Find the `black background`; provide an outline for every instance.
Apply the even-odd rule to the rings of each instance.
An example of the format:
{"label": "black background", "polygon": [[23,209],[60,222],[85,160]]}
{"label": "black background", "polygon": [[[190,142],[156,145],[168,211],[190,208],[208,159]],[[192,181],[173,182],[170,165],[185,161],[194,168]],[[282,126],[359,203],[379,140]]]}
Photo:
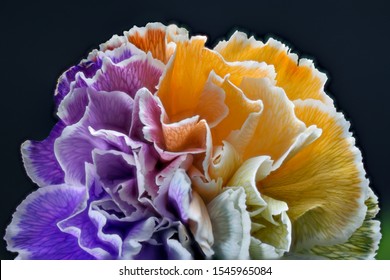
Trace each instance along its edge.
{"label": "black background", "polygon": [[[19,203],[36,187],[25,174],[20,155],[20,144],[27,139],[41,140],[47,136],[55,122],[52,97],[58,76],[70,66],[76,64],[92,50],[115,34],[120,34],[134,25],[143,26],[148,22],[176,23],[188,29],[191,34],[204,34],[209,37],[208,46],[212,48],[219,39],[227,38],[236,28],[262,39],[273,36],[289,44],[295,52],[304,57],[315,58],[316,65],[330,77],[325,90],[334,98],[337,107],[351,122],[358,146],[362,151],[365,167],[374,190],[379,196],[382,209],[390,209],[386,204],[390,202],[389,177],[390,143],[389,139],[390,119],[389,98],[390,62],[390,10],[386,1],[345,1],[341,3],[325,1],[235,1],[227,0],[219,2],[205,1],[94,1],[51,1],[46,3],[38,1],[14,1],[2,0],[0,6],[0,31],[1,151],[1,187],[0,237],[4,237],[4,229],[10,222],[12,214]],[[0,250],[1,259],[13,258],[14,254],[5,251],[5,243],[2,239]]]}

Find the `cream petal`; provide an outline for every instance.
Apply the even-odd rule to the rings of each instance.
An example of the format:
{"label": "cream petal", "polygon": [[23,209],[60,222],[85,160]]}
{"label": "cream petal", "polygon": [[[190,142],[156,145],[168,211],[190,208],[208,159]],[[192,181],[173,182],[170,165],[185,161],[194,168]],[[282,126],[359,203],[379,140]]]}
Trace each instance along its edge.
{"label": "cream petal", "polygon": [[257,212],[261,212],[267,205],[266,201],[262,197],[260,193],[257,188],[256,183],[264,178],[271,172],[272,164],[272,160],[267,156],[260,156],[258,157],[250,158],[243,163],[230,180],[227,185],[230,186],[236,186],[243,187],[246,193],[247,198],[246,202],[248,209],[251,213],[254,208]]}
{"label": "cream petal", "polygon": [[245,192],[243,188],[227,188],[207,205],[211,221],[213,226],[214,242],[213,248],[215,252],[214,258],[219,259],[249,259],[250,232],[251,224],[249,214],[246,210],[246,206],[245,202],[246,198]]}
{"label": "cream petal", "polygon": [[223,146],[214,147],[213,155],[211,159],[211,163],[209,169],[209,174],[212,179],[216,179],[221,178],[225,185],[230,179],[240,165],[242,161],[240,154],[236,150],[229,142],[223,141]]}
{"label": "cream petal", "polygon": [[206,206],[201,198],[196,192],[192,192],[192,199],[188,210],[188,214],[190,229],[197,243],[198,243],[206,257],[210,259],[214,252],[212,248],[214,242],[214,238],[212,229],[212,225],[210,219]]}
{"label": "cream petal", "polygon": [[[259,240],[262,244],[266,244],[274,248],[271,255],[270,255],[265,258],[275,258],[275,254],[278,258],[283,256],[286,251],[287,253],[290,249],[292,238],[291,222],[287,214],[288,207],[286,203],[282,201],[279,201],[263,195],[262,197],[267,202],[267,207],[261,212],[256,215],[251,215],[252,227],[251,236]],[[264,250],[262,245],[261,249],[255,250],[258,255],[260,250]],[[268,246],[266,252],[262,253],[263,255],[271,249]]]}
{"label": "cream petal", "polygon": [[221,191],[223,182],[222,178],[212,179],[210,180],[206,179],[205,175],[196,168],[192,166],[189,170],[188,172],[192,182],[192,188],[199,194],[206,204],[216,197]]}

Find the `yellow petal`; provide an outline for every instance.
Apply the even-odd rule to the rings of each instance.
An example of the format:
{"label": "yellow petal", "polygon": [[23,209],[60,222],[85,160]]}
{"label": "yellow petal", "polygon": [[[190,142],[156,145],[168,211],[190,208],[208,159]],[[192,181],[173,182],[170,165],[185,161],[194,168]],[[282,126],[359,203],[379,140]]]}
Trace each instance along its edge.
{"label": "yellow petal", "polygon": [[[275,161],[287,157],[289,153],[295,152],[311,142],[319,136],[318,131],[313,128],[307,129],[305,124],[296,117],[294,110],[294,104],[289,100],[284,91],[280,88],[272,85],[269,79],[261,78],[257,79],[249,78],[244,78],[240,86],[246,96],[252,100],[262,100],[263,104],[263,111],[257,117],[250,128],[252,131],[245,131],[241,136],[234,132],[227,140],[242,154],[244,160],[251,157],[261,155],[268,155]],[[249,134],[251,137],[244,137]]]}
{"label": "yellow petal", "polygon": [[298,117],[308,125],[317,124],[322,130],[322,136],[314,142],[297,153],[258,185],[260,192],[270,197],[287,202],[289,209],[288,214],[293,222],[294,244],[296,248],[308,248],[315,245],[331,245],[346,241],[357,228],[361,226],[367,209],[364,203],[368,183],[365,177],[360,151],[354,145],[354,139],[349,131],[349,124],[341,113],[337,113],[333,106],[326,106],[322,102],[314,100],[295,101],[295,110]]}
{"label": "yellow petal", "polygon": [[274,77],[274,73],[273,68],[268,66],[264,63],[250,62],[227,63],[218,53],[204,47],[206,37],[196,36],[189,40],[183,40],[177,43],[176,51],[167,65],[166,70],[161,78],[157,94],[162,102],[169,118],[173,122],[200,114],[197,110],[203,92],[211,71],[214,71],[218,76],[223,77],[229,74],[229,79],[233,84],[238,85],[244,77]]}
{"label": "yellow petal", "polygon": [[379,247],[379,242],[381,238],[380,227],[380,222],[376,220],[371,220],[375,217],[379,210],[377,197],[370,188],[368,188],[367,197],[365,203],[368,209],[366,215],[365,220],[362,225],[354,232],[347,242],[331,246],[316,246],[304,253],[309,253],[328,258],[329,259],[374,259],[374,258]]}
{"label": "yellow petal", "polygon": [[223,181],[222,178],[210,179],[211,180],[206,179],[205,174],[201,172],[196,168],[193,165],[188,171],[190,177],[192,182],[192,186],[194,190],[198,193],[206,204],[210,202],[212,200],[221,192],[222,188]]}
{"label": "yellow petal", "polygon": [[212,179],[216,179],[221,178],[225,185],[230,179],[242,162],[241,157],[232,145],[228,142],[223,142],[223,146],[219,146],[214,148],[214,153],[212,157],[211,162],[209,169],[209,174]]}
{"label": "yellow petal", "polygon": [[215,48],[227,61],[241,61],[254,60],[260,62],[265,62],[270,65],[273,65],[277,74],[277,85],[283,88],[288,96],[290,100],[301,99],[308,99],[308,98],[320,100],[326,103],[332,104],[332,100],[325,94],[323,89],[326,81],[326,75],[318,71],[310,60],[304,59],[298,60],[296,55],[290,52],[289,48],[280,42],[271,38],[265,44],[260,41],[257,41],[252,37],[248,39],[245,33],[235,32],[229,40],[220,42]]}
{"label": "yellow petal", "polygon": [[286,212],[289,208],[285,202],[276,200],[263,195],[262,196],[268,206],[260,213],[251,217],[252,225],[251,236],[256,239],[270,246],[264,251],[263,246],[255,246],[252,243],[251,250],[251,255],[254,259],[260,254],[264,258],[268,259],[281,257],[284,253],[289,251],[292,237],[291,222]]}
{"label": "yellow petal", "polygon": [[249,159],[243,163],[230,180],[226,186],[233,187],[243,187],[247,196],[246,203],[248,207],[248,211],[253,212],[252,210],[256,209],[256,212],[261,212],[267,204],[266,203],[257,189],[256,183],[266,177],[271,171],[272,166],[272,162],[268,156],[261,156],[255,157]]}
{"label": "yellow petal", "polygon": [[129,32],[125,32],[125,35],[130,43],[134,44],[137,47],[145,52],[151,52],[154,58],[158,59],[166,64],[172,55],[175,49],[175,41],[180,40],[180,38],[188,38],[188,32],[183,28],[179,28],[175,25],[165,26],[159,23],[149,23],[144,27],[133,27]]}

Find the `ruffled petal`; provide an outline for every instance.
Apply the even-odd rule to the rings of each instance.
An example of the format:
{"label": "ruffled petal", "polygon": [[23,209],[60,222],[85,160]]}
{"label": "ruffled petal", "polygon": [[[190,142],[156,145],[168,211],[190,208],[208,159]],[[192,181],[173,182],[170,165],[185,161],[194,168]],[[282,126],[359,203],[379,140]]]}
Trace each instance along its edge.
{"label": "ruffled petal", "polygon": [[[286,203],[281,201],[278,201],[263,195],[262,197],[267,202],[267,207],[260,213],[251,216],[252,225],[251,229],[252,243],[250,250],[251,257],[255,259],[257,258],[270,259],[279,258],[289,251],[292,239],[291,223],[287,213],[288,207]],[[256,246],[253,244],[259,244]]]}
{"label": "ruffled petal", "polygon": [[233,84],[237,85],[241,83],[243,77],[268,77],[273,78],[275,74],[272,67],[257,62],[229,63],[225,61],[219,54],[204,47],[205,41],[205,37],[196,36],[185,42],[185,40],[178,42],[175,54],[168,63],[166,70],[161,78],[157,94],[161,100],[163,104],[170,122],[174,122],[197,115],[196,107],[197,108],[211,71],[214,71],[217,76],[224,77],[229,74],[229,79]]}
{"label": "ruffled petal", "polygon": [[151,52],[154,58],[158,59],[164,63],[167,63],[170,58],[175,50],[175,41],[182,39],[180,38],[187,39],[188,37],[188,31],[183,28],[179,28],[175,25],[165,26],[159,23],[149,23],[144,27],[140,27],[134,26],[129,32],[125,32],[125,37],[127,37],[128,41],[133,44],[137,47],[145,52]]}
{"label": "ruffled petal", "polygon": [[71,125],[77,123],[83,116],[86,110],[88,103],[88,95],[87,88],[79,88],[72,90],[71,94],[66,95],[65,97],[59,105],[57,114],[60,119],[67,125]]}
{"label": "ruffled petal", "polygon": [[250,232],[251,224],[249,214],[246,210],[246,198],[245,191],[241,188],[228,188],[211,201],[207,206],[213,228],[214,240],[213,250],[215,251],[214,259],[249,259]]}
{"label": "ruffled petal", "polygon": [[337,113],[334,107],[325,105],[319,101],[313,100],[295,101],[295,111],[298,117],[308,125],[317,124],[322,130],[322,135],[314,142],[299,152],[273,172],[264,180],[258,184],[261,193],[278,200],[285,201],[289,207],[288,214],[293,223],[294,238],[293,249],[309,248],[315,245],[327,246],[346,242],[351,235],[362,225],[367,208],[364,203],[368,185],[362,163],[360,151],[356,148],[354,139],[349,131],[349,124],[341,113]]}
{"label": "ruffled petal", "polygon": [[94,259],[94,257],[83,250],[79,246],[76,238],[69,234],[63,232],[57,227],[57,223],[73,214],[86,199],[85,189],[66,185],[52,185],[39,189],[28,196],[18,207],[14,215],[11,223],[6,230],[5,239],[8,245],[8,250],[19,253],[17,259]]}
{"label": "ruffled petal", "polygon": [[188,212],[189,224],[190,229],[193,235],[195,240],[199,245],[206,258],[210,258],[214,253],[212,246],[214,242],[214,238],[212,230],[212,226],[208,212],[206,206],[201,198],[196,192],[192,192],[192,200],[189,206]]}
{"label": "ruffled petal", "polygon": [[27,141],[22,144],[21,149],[22,156],[25,169],[32,181],[41,187],[53,184],[60,184],[64,182],[64,172],[56,158],[54,151],[54,144],[56,140],[61,134],[65,126],[63,122],[59,121],[54,127],[47,138],[42,141]]}
{"label": "ruffled petal", "polygon": [[[294,105],[287,97],[283,89],[273,86],[269,79],[254,79],[244,78],[240,87],[248,98],[254,100],[262,100],[264,109],[258,116],[257,123],[252,127],[253,131],[246,131],[243,137],[237,137],[240,135],[234,134],[228,139],[242,156],[244,160],[254,156],[265,155],[270,156],[272,160],[277,161],[282,158],[294,143],[296,143],[297,138],[303,135],[307,137],[299,142],[300,146],[294,148],[298,150],[309,144],[316,138],[312,137],[313,133],[307,133],[308,129],[305,124],[296,117],[294,110]],[[311,141],[306,141],[308,139]]]}
{"label": "ruffled petal", "polygon": [[347,242],[331,246],[316,246],[304,253],[309,254],[314,254],[314,255],[330,259],[337,259],[341,260],[352,259],[374,259],[379,246],[379,242],[381,238],[380,227],[380,222],[376,220],[371,220],[375,217],[379,210],[378,203],[378,199],[371,189],[368,189],[368,197],[365,202],[367,209],[365,220],[361,226],[354,232]]}
{"label": "ruffled petal", "polygon": [[311,60],[305,59],[298,60],[297,55],[293,54],[287,46],[276,40],[271,38],[264,44],[260,41],[257,41],[252,37],[248,39],[246,34],[239,32],[235,32],[228,41],[222,41],[214,48],[228,61],[253,61],[263,62],[274,66],[277,74],[277,86],[283,88],[290,100],[303,99],[316,99],[329,104],[333,104],[331,98],[324,93],[324,88],[327,78],[325,74],[317,70]]}
{"label": "ruffled petal", "polygon": [[271,171],[272,165],[272,161],[269,157],[265,156],[260,156],[249,159],[242,164],[230,180],[226,186],[232,187],[236,186],[241,187],[245,190],[246,196],[246,203],[249,212],[255,211],[258,213],[264,210],[267,204],[263,198],[258,190],[256,185],[258,181],[266,177]]}
{"label": "ruffled petal", "polygon": [[225,103],[229,112],[227,116],[215,127],[211,128],[213,143],[215,145],[221,145],[222,141],[225,140],[229,137],[230,141],[241,142],[248,143],[252,137],[263,109],[263,104],[261,100],[252,100],[247,97],[242,90],[233,84],[228,76],[225,79],[216,81],[226,94]]}
{"label": "ruffled petal", "polygon": [[[85,162],[92,163],[92,150],[96,148],[104,150],[108,149],[112,144],[105,140],[92,135],[88,128],[91,127],[95,130],[103,129],[110,130],[114,130],[121,133],[128,134],[130,130],[133,104],[133,100],[129,96],[122,92],[96,92],[89,89],[88,92],[89,103],[83,118],[77,123],[65,128],[61,136],[55,141],[55,152],[57,159],[65,173],[65,182],[85,184],[85,173],[84,166]],[[111,114],[114,110],[118,114]]]}
{"label": "ruffled petal", "polygon": [[156,92],[156,87],[163,70],[164,65],[159,61],[152,58],[150,54],[148,55],[141,53],[119,63],[114,63],[111,59],[107,58],[103,59],[103,64],[101,70],[97,71],[96,75],[92,78],[86,80],[89,86],[99,91],[121,91],[126,93],[133,99],[137,91],[143,87],[145,87],[152,92]]}

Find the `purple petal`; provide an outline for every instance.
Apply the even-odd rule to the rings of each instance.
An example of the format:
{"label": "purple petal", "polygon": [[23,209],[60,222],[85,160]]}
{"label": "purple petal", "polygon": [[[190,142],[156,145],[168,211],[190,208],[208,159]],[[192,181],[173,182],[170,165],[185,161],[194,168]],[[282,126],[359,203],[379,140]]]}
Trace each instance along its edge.
{"label": "purple petal", "polygon": [[93,257],[78,246],[77,239],[72,236],[63,232],[57,227],[57,223],[73,214],[82,203],[86,200],[85,189],[65,185],[52,185],[39,189],[28,196],[18,207],[13,217],[11,224],[7,227],[5,238],[8,244],[8,250],[19,253],[18,259],[93,259]]}
{"label": "purple petal", "polygon": [[88,96],[86,88],[79,88],[73,90],[63,99],[58,108],[58,112],[57,114],[63,122],[65,122],[68,126],[78,122],[83,116],[86,110],[86,107],[88,103]]}
{"label": "purple petal", "polygon": [[103,150],[109,149],[113,146],[104,139],[92,135],[88,128],[90,126],[94,129],[113,130],[124,134],[128,134],[130,128],[133,104],[133,100],[123,92],[96,92],[89,89],[88,91],[89,103],[82,119],[77,123],[65,128],[62,134],[55,143],[55,152],[57,159],[65,173],[65,181],[69,183],[85,183],[85,162],[92,163],[92,150],[96,148]]}
{"label": "purple petal", "polygon": [[76,124],[65,128],[61,137],[59,137],[55,143],[55,152],[57,159],[65,173],[65,182],[75,184],[77,185],[81,183],[83,186],[85,183],[85,163],[92,163],[92,150],[96,148],[105,149],[109,147],[105,141],[99,138],[92,136],[88,130],[83,124],[78,123]]}
{"label": "purple petal", "polygon": [[104,188],[111,196],[129,219],[136,220],[141,218],[145,207],[141,204],[139,199],[142,192],[138,189],[136,170],[134,157],[124,153],[113,151],[106,151],[94,150],[93,155],[93,162],[96,167],[96,171],[101,181]]}
{"label": "purple petal", "polygon": [[163,216],[177,221],[178,219],[184,223],[188,223],[188,212],[192,196],[191,182],[187,175],[183,169],[178,169],[173,175],[171,179],[165,180],[163,184],[160,188],[158,196],[155,200],[155,204],[157,208]]}
{"label": "purple petal", "polygon": [[98,91],[121,91],[126,93],[133,98],[138,90],[144,87],[152,92],[156,92],[156,87],[158,83],[164,67],[161,62],[152,58],[151,55],[140,54],[118,64],[116,64],[110,59],[104,59],[102,68],[93,79],[93,82],[89,84]]}
{"label": "purple petal", "polygon": [[58,81],[58,82],[54,98],[56,106],[57,108],[61,102],[68,93],[69,93],[71,84],[75,79],[77,73],[82,73],[88,78],[93,77],[98,69],[100,69],[102,64],[101,60],[96,57],[91,57],[90,60],[84,60],[78,65],[72,67],[62,74]]}
{"label": "purple petal", "polygon": [[86,126],[90,126],[96,130],[102,129],[113,130],[127,134],[129,133],[132,119],[133,101],[129,96],[122,92],[97,92],[88,88],[89,104],[83,119],[83,124]]}
{"label": "purple petal", "polygon": [[132,259],[139,254],[142,249],[142,242],[149,241],[152,236],[156,230],[157,218],[151,217],[135,225],[130,231],[123,243],[123,259]]}
{"label": "purple petal", "polygon": [[21,151],[25,168],[27,173],[33,182],[41,187],[53,184],[60,184],[64,182],[64,173],[54,154],[54,142],[61,134],[65,126],[63,122],[59,121],[54,127],[47,138],[42,141],[27,141],[22,144]]}

